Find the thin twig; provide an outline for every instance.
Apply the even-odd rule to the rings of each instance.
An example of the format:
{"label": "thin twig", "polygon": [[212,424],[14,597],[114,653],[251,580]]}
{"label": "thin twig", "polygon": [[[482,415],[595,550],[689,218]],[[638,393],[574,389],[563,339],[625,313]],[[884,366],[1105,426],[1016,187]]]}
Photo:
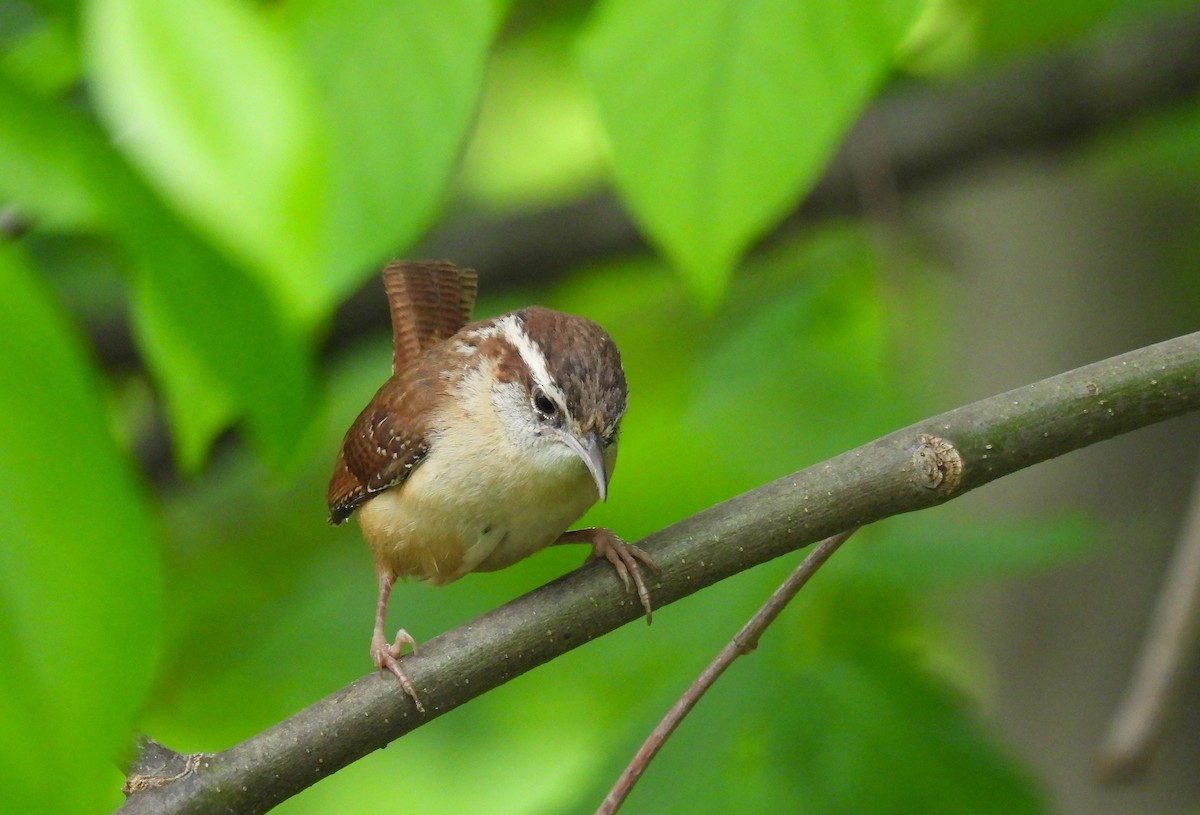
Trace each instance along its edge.
{"label": "thin twig", "polygon": [[1149,764],[1160,741],[1172,707],[1200,639],[1200,474],[1199,470],[1188,513],[1152,617],[1138,665],[1126,696],[1112,720],[1098,759],[1098,774],[1102,780],[1115,783],[1132,780],[1141,775]]}
{"label": "thin twig", "polygon": [[613,815],[620,807],[650,762],[676,728],[737,657],[753,652],[761,635],[823,564],[859,527],[855,527],[825,539],[813,548],[800,564],[704,670],[649,735],[597,810],[597,815]]}

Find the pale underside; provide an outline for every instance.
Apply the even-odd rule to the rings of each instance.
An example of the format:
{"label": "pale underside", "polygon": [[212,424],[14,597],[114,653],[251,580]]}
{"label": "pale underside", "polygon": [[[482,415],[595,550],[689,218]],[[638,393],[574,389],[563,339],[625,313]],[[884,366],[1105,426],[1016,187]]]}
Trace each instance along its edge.
{"label": "pale underside", "polygon": [[[435,585],[447,584],[470,572],[499,570],[551,544],[599,498],[595,483],[580,458],[563,444],[550,438],[539,440],[533,451],[510,436],[497,412],[494,372],[486,367],[479,375],[490,380],[459,389],[459,394],[470,398],[449,400],[445,413],[433,418],[429,455],[402,485],[385,491],[365,502],[358,510],[360,526],[381,573],[420,579]],[[617,454],[615,444],[605,452],[606,469],[610,474]],[[444,427],[474,427],[476,431],[468,434],[439,431]]]}

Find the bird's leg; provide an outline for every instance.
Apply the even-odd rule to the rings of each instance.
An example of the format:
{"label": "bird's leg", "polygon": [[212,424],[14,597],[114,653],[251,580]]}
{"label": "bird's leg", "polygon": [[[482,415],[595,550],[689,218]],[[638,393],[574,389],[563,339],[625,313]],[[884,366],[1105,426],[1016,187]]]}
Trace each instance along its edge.
{"label": "bird's leg", "polygon": [[416,652],[416,642],[403,628],[399,629],[393,643],[389,644],[385,632],[386,613],[390,594],[396,578],[395,574],[386,569],[379,569],[379,594],[370,651],[372,659],[378,669],[390,671],[399,681],[403,689],[413,700],[418,710],[424,713],[424,709],[417,695],[411,681],[401,667],[398,660],[406,642]]}
{"label": "bird's leg", "polygon": [[627,593],[635,590],[645,612],[648,625],[652,620],[652,609],[649,592],[645,584],[640,567],[644,565],[655,571],[659,569],[648,553],[638,547],[623,540],[609,529],[602,527],[593,527],[564,532],[553,544],[588,543],[593,547],[588,559],[605,559],[613,566]]}

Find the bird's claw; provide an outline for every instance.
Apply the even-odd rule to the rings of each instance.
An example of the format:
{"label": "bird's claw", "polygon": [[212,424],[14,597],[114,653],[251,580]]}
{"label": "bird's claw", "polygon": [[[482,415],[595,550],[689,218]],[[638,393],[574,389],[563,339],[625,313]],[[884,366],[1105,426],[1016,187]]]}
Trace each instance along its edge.
{"label": "bird's claw", "polygon": [[605,559],[612,565],[627,594],[635,591],[646,614],[647,624],[652,623],[652,607],[649,592],[641,572],[640,566],[644,565],[657,573],[661,571],[649,554],[635,545],[628,543],[606,528],[597,528],[592,531],[591,541],[593,549],[588,559]]}
{"label": "bird's claw", "polygon": [[378,669],[388,671],[396,677],[403,689],[413,700],[418,710],[423,713],[425,710],[415,691],[413,684],[399,663],[399,659],[402,653],[405,644],[409,645],[413,653],[417,653],[417,645],[412,636],[408,634],[406,630],[401,629],[397,632],[394,642],[389,644],[380,631],[372,640],[371,656],[374,663]]}

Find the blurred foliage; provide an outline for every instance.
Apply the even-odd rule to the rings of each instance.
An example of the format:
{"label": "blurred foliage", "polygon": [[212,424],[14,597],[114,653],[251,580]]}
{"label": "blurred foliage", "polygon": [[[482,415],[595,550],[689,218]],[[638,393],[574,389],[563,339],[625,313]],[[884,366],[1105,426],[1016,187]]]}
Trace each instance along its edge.
{"label": "blurred foliage", "polygon": [[[0,247],[0,287],[5,293],[5,330],[0,333],[0,380],[12,389],[0,403],[0,523],[3,625],[0,630],[5,666],[0,672],[0,711],[8,731],[0,743],[0,777],[9,811],[90,811],[119,778],[102,759],[124,749],[129,725],[151,683],[159,654],[162,579],[160,558],[151,522],[127,461],[110,434],[99,384],[77,340],[42,281],[15,247]],[[81,758],[70,771],[70,783],[52,783],[54,760]]]}
{"label": "blurred foliage", "polygon": [[794,207],[892,62],[898,45],[920,6],[917,0],[870,0],[855,3],[715,0],[690,4],[686,26],[679,23],[680,5],[672,0],[614,0],[603,4],[583,45],[583,58],[612,149],[615,183],[646,234],[676,263],[698,293],[711,303],[721,294],[733,264],[750,243]]}
{"label": "blurred foliage", "polygon": [[978,39],[981,52],[991,56],[1003,56],[1046,50],[1088,33],[1099,27],[1119,27],[1147,16],[1193,5],[1189,0],[1064,0],[1052,3],[1038,2],[1034,0],[985,0],[978,4],[980,8]]}
{"label": "blurred foliage", "polygon": [[[937,410],[938,321],[910,318],[942,295],[940,275],[917,255],[881,259],[874,234],[845,223],[790,235],[746,259],[743,254],[803,197],[848,126],[897,67],[949,73],[1120,21],[1164,3],[780,2],[621,0],[568,3],[180,0],[0,0],[0,207],[33,224],[0,247],[0,574],[4,811],[97,812],[117,806],[120,776],[111,766],[135,725],[180,751],[221,750],[364,673],[375,580],[356,531],[323,524],[324,481],[340,434],[389,369],[386,335],[319,370],[314,357],[334,308],[388,257],[406,252],[447,203],[505,213],[575,197],[611,183],[664,258],[603,258],[527,298],[600,320],[622,348],[632,393],[612,499],[589,517],[632,539],[738,492],[846,449]],[[680,730],[630,801],[631,811],[1043,812],[1039,790],[977,717],[982,670],[926,601],[952,586],[1046,567],[1083,551],[1094,537],[1089,520],[1072,516],[985,523],[954,505],[865,529]],[[384,803],[432,812],[588,812],[660,714],[794,564],[781,562],[738,576],[569,655],[368,757],[279,808],[282,813],[374,812]],[[392,607],[420,640],[460,623],[576,565],[580,552],[554,549],[499,574],[469,577],[445,589],[401,586]],[[1195,179],[1194,111],[1110,150],[1106,171],[1121,179],[1149,164]],[[152,401],[160,403],[185,485],[153,492],[130,474]],[[100,324],[125,311],[147,372],[103,372],[81,344],[77,323]],[[234,426],[252,443],[209,461],[214,439]],[[521,301],[489,299],[486,268],[481,315]]]}

